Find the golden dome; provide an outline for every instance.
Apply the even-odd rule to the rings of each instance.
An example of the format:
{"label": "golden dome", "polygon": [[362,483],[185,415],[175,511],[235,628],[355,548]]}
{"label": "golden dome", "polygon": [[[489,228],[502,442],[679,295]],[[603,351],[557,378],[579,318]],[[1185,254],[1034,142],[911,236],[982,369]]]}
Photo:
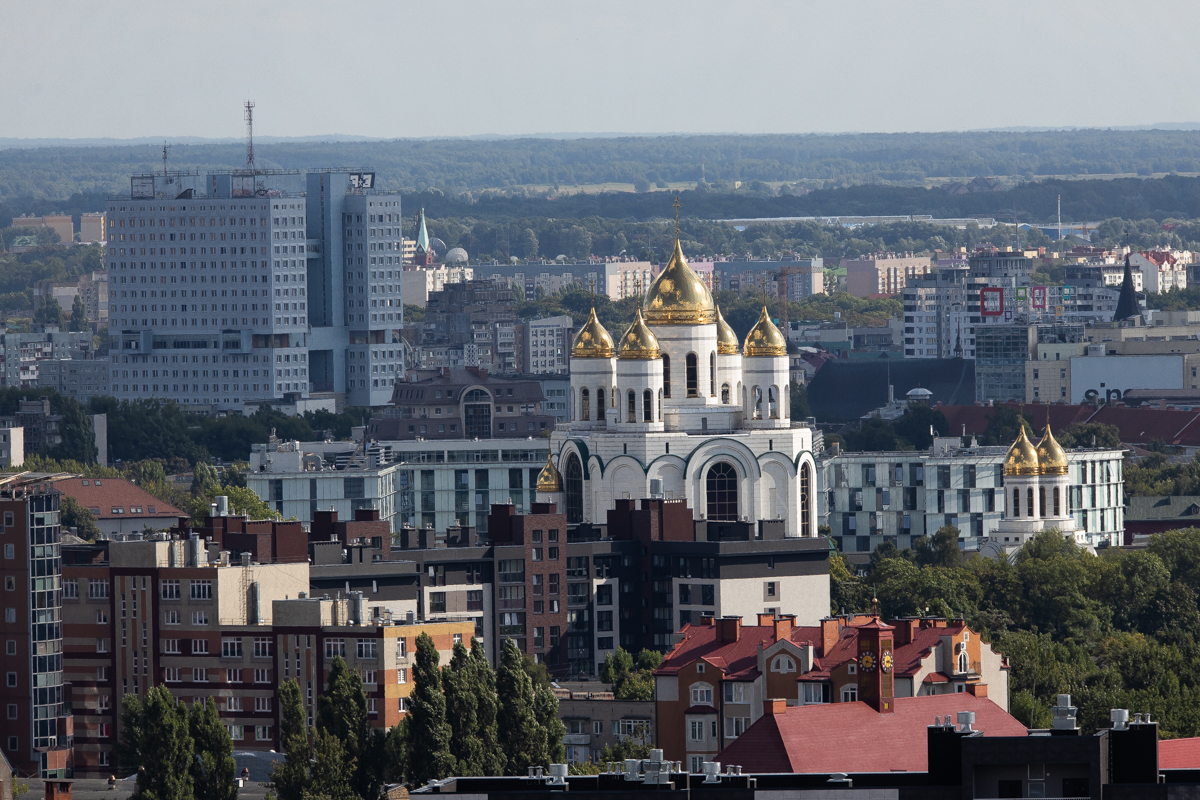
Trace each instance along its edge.
{"label": "golden dome", "polygon": [[1039,474],[1039,464],[1037,451],[1026,435],[1023,423],[1017,438],[1010,447],[1005,458],[1004,471],[1004,476],[1035,476]]}
{"label": "golden dome", "polygon": [[716,312],[717,338],[717,350],[719,354],[739,354],[740,348],[736,334],[724,319],[718,306]]}
{"label": "golden dome", "polygon": [[666,267],[653,283],[644,302],[646,320],[651,324],[712,324],[716,319],[715,305],[709,289],[696,273],[689,266],[682,252],[677,233],[673,253]]}
{"label": "golden dome", "polygon": [[1048,420],[1044,436],[1038,444],[1036,450],[1040,474],[1045,475],[1066,475],[1068,471],[1068,463],[1066,453],[1053,437]]}
{"label": "golden dome", "polygon": [[547,461],[538,476],[536,487],[539,492],[553,493],[563,491],[563,481],[560,473],[548,454]]}
{"label": "golden dome", "polygon": [[773,323],[769,316],[766,306],[764,304],[759,319],[747,335],[743,348],[744,355],[748,357],[769,356],[787,356],[786,342],[778,326]]}
{"label": "golden dome", "polygon": [[572,358],[611,358],[614,354],[614,341],[603,325],[599,323],[593,305],[589,317],[577,334],[573,341]]}
{"label": "golden dome", "polygon": [[623,336],[618,349],[618,359],[638,359],[647,360],[660,358],[661,352],[657,338],[647,325],[642,313],[642,309],[638,306],[635,319]]}

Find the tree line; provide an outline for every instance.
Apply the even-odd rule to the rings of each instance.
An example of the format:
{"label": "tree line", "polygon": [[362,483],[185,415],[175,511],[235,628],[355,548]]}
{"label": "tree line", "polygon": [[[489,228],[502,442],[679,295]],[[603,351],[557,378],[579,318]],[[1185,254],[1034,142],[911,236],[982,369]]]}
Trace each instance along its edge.
{"label": "tree line", "polygon": [[1021,548],[1014,562],[963,555],[957,546],[958,530],[948,526],[910,551],[883,544],[874,551],[866,575],[853,575],[839,555],[831,558],[831,596],[833,611],[866,611],[876,596],[885,618],[926,615],[963,619],[1008,660],[1011,713],[1029,727],[1048,727],[1056,693],[1070,693],[1080,709],[1079,724],[1084,731],[1106,726],[1110,708],[1152,713],[1167,738],[1200,736],[1200,610],[1196,588],[1200,583],[1200,530],[1188,529],[1155,535],[1146,550],[1100,549],[1095,556],[1055,531],[1044,532]]}

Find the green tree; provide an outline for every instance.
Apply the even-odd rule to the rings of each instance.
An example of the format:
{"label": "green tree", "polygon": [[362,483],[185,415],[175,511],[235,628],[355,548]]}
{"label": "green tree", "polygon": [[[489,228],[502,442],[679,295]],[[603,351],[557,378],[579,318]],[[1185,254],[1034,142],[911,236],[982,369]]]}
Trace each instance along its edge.
{"label": "green tree", "polygon": [[215,698],[207,698],[200,702],[194,703],[188,714],[188,729],[195,748],[195,754],[191,766],[191,772],[195,800],[237,800],[236,776],[237,764],[233,757],[233,745],[228,731],[222,721],[218,712]]}
{"label": "green tree", "polygon": [[453,772],[455,764],[451,751],[451,726],[447,719],[447,699],[443,691],[438,651],[426,632],[417,637],[414,670],[414,688],[410,697],[409,716],[409,782],[415,785],[422,785],[432,780],[444,778]]}
{"label": "green tree", "polygon": [[52,411],[63,416],[59,426],[59,433],[62,439],[61,443],[47,452],[50,457],[61,460],[74,460],[84,464],[96,463],[97,455],[95,436],[92,421],[82,405],[73,399],[55,394],[51,396]]}
{"label": "green tree", "polygon": [[1068,449],[1076,447],[1092,447],[1120,449],[1122,445],[1119,434],[1119,428],[1113,425],[1091,422],[1080,422],[1072,425],[1060,432],[1055,432],[1055,437],[1063,448]]}
{"label": "green tree", "polygon": [[496,673],[488,660],[482,642],[473,637],[470,652],[470,667],[473,674],[473,683],[476,689],[477,734],[480,742],[480,770],[483,775],[505,775],[506,756],[499,738],[498,725],[499,703],[496,685]]}
{"label": "green tree", "polygon": [[[361,680],[357,673],[349,669],[341,657],[333,658],[326,681],[326,692],[318,699],[317,722],[318,733],[336,738],[345,760],[344,766],[351,790],[360,796],[365,796],[361,790],[372,782],[373,766],[364,763],[364,752],[372,750],[367,725],[367,704]],[[314,765],[312,774],[314,783],[310,789],[315,790],[317,783]],[[319,746],[314,743],[314,750],[320,750]]]}
{"label": "green tree", "polygon": [[813,415],[808,403],[807,394],[807,384],[800,383],[792,381],[790,385],[790,418],[793,420],[803,420]]}
{"label": "green tree", "polygon": [[87,311],[80,294],[76,294],[73,300],[69,330],[73,332],[81,332],[88,329]]}
{"label": "green tree", "polygon": [[72,497],[64,493],[60,495],[61,522],[64,527],[75,528],[77,535],[86,540],[91,541],[95,540],[101,533],[95,516],[89,509],[82,506]]}
{"label": "green tree", "polygon": [[524,657],[513,640],[507,639],[504,644],[499,666],[496,671],[496,680],[499,703],[497,722],[499,740],[505,753],[507,775],[524,775],[529,766],[538,764],[545,749],[545,734],[538,723],[534,706],[534,694],[532,682],[524,667],[523,661]]}
{"label": "green tree", "polygon": [[191,491],[194,496],[207,497],[220,487],[220,482],[215,468],[204,462],[197,462],[193,469],[193,480],[191,486]]}
{"label": "green tree", "polygon": [[195,748],[189,729],[186,708],[174,698],[166,687],[161,685],[149,689],[144,703],[137,748],[140,761],[135,796],[149,800],[191,800],[195,796],[191,769]]}
{"label": "green tree", "polygon": [[534,230],[527,228],[523,230],[521,237],[521,244],[522,256],[529,261],[538,257],[539,245],[539,240]]}
{"label": "green tree", "polygon": [[352,788],[351,781],[357,769],[357,760],[349,751],[344,740],[331,730],[318,729],[314,737],[313,758],[310,770],[311,781],[302,794],[302,800],[365,800]]}
{"label": "green tree", "polygon": [[959,543],[960,529],[950,525],[940,527],[931,538],[919,537],[915,540],[913,549],[916,556],[917,563],[921,566],[958,567],[962,561],[962,553]]}
{"label": "green tree", "polygon": [[34,316],[34,322],[40,323],[46,325],[58,326],[60,329],[64,326],[65,320],[63,311],[57,300],[52,295],[47,295],[44,299],[42,305],[37,311]]}
{"label": "green tree", "polygon": [[280,741],[285,757],[284,761],[275,763],[272,768],[270,779],[279,800],[302,800],[303,794],[309,783],[308,771],[311,752],[300,687],[295,679],[284,681],[278,688],[278,700],[280,715]]}
{"label": "green tree", "polygon": [[551,763],[563,763],[565,759],[565,750],[562,742],[567,730],[559,717],[559,701],[548,684],[541,684],[535,688],[534,705],[535,715],[544,733],[545,741],[545,760],[543,765],[547,766]]}
{"label": "green tree", "polygon": [[461,642],[456,642],[450,664],[441,673],[445,696],[445,713],[451,729],[449,748],[455,763],[455,774],[465,776],[483,775],[483,745],[479,732],[478,708],[479,691],[475,683],[476,676],[469,652]]}
{"label": "green tree", "polygon": [[116,763],[113,768],[123,775],[135,774],[144,762],[141,750],[143,735],[145,709],[137,694],[130,693],[123,695],[120,714],[120,733],[115,749]]}

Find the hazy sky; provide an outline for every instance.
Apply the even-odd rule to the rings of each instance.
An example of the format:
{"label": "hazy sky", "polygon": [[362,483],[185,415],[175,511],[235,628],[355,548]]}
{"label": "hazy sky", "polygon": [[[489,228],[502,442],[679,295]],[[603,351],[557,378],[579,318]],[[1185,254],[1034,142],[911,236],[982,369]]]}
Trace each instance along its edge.
{"label": "hazy sky", "polygon": [[257,0],[230,2],[39,2],[0,0],[0,137],[242,136],[242,102],[256,101],[256,133],[285,137],[335,133],[390,137],[561,132],[802,132],[951,130],[1017,126],[1109,126],[1200,121],[1200,50],[1193,38],[1200,16],[1197,2],[877,2],[666,2],[655,0],[632,2],[377,2]]}

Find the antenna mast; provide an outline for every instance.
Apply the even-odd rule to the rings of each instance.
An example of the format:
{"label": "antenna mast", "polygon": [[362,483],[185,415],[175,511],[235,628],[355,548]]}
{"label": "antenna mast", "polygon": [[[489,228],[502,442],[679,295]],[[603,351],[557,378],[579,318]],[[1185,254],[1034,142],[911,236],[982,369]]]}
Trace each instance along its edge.
{"label": "antenna mast", "polygon": [[247,144],[246,167],[252,171],[255,169],[255,163],[253,147],[253,108],[256,106],[254,102],[247,100],[245,104],[245,117],[247,128]]}
{"label": "antenna mast", "polygon": [[1057,216],[1058,238],[1061,244],[1063,236],[1062,232],[1061,211],[1061,194],[1057,194]]}
{"label": "antenna mast", "polygon": [[162,148],[162,157],[164,168],[164,177],[168,176],[167,175],[167,168],[168,154],[170,147],[165,141]]}

